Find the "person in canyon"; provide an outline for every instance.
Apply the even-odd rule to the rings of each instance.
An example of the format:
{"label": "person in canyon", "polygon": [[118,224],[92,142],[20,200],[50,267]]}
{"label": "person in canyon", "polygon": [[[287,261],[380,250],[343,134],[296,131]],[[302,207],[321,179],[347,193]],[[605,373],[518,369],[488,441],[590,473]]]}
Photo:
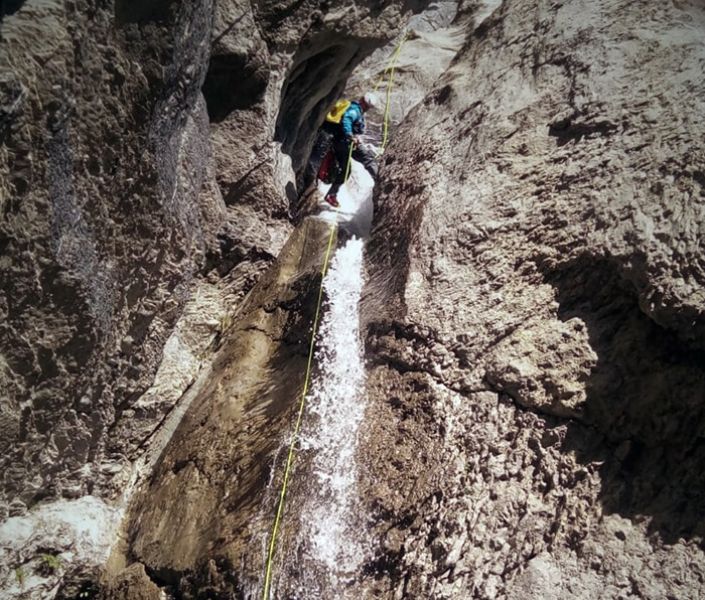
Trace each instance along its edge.
{"label": "person in canyon", "polygon": [[322,128],[322,134],[319,138],[319,142],[314,150],[314,158],[318,158],[323,161],[325,171],[330,170],[330,164],[326,164],[325,155],[330,148],[338,166],[337,173],[325,198],[328,203],[335,207],[339,206],[337,195],[340,187],[345,181],[348,162],[350,156],[362,164],[374,179],[377,175],[378,167],[374,152],[368,147],[360,143],[359,136],[365,132],[365,112],[380,105],[379,97],[373,92],[367,92],[358,101],[339,100],[327,115]]}

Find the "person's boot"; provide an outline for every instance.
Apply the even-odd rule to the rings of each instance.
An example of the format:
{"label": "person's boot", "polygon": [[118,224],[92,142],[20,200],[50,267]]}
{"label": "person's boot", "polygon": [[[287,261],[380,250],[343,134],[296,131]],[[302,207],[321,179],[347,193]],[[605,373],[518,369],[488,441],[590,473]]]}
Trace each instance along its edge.
{"label": "person's boot", "polygon": [[338,201],[337,198],[336,194],[327,194],[325,197],[325,201],[335,208],[337,208],[340,206]]}

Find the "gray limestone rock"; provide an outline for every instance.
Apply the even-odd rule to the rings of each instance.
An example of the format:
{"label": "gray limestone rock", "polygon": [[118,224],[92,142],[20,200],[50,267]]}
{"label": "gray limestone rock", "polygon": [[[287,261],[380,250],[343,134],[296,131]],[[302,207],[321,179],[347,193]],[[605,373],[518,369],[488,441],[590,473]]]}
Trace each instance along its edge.
{"label": "gray limestone rock", "polygon": [[[697,598],[705,594],[703,536],[705,373],[703,354],[705,259],[702,251],[704,154],[699,110],[705,97],[701,66],[705,56],[705,14],[700,3],[634,3],[612,0],[600,3],[527,1],[462,4],[459,14],[471,24],[465,44],[431,92],[403,121],[385,155],[376,199],[377,217],[368,251],[370,273],[364,305],[370,373],[367,387],[376,419],[368,423],[362,483],[381,549],[362,587],[370,597],[479,598]],[[386,542],[390,525],[404,544]]]}
{"label": "gray limestone rock", "polygon": [[[430,12],[406,21],[427,2],[317,2],[16,0],[0,6],[0,596],[11,598],[71,598],[90,593],[110,600],[258,596],[265,541],[279,481],[280,446],[295,411],[326,226],[312,218],[291,224],[314,134],[331,104],[341,93],[357,94],[378,82],[405,23],[408,34],[396,64],[390,144],[382,159],[363,310],[368,368],[368,408],[359,457],[360,526],[375,542],[365,569],[339,593],[350,598],[611,598],[697,598],[705,595],[705,469],[705,254],[703,115],[705,111],[705,12],[700,2],[481,0],[433,3]],[[296,575],[297,558],[283,550],[278,565]],[[300,479],[290,492],[294,505],[307,491]]]}
{"label": "gray limestone rock", "polygon": [[[69,499],[99,498],[119,513],[147,476],[191,401],[188,391],[208,368],[215,348],[245,296],[278,255],[291,232],[290,208],[297,198],[296,182],[322,113],[358,62],[397,33],[404,16],[424,2],[229,2],[95,1],[30,0],[4,3],[0,9],[0,293],[0,520],[30,518]],[[77,541],[66,532],[61,577],[46,577],[26,596],[74,594],[76,576],[92,577],[93,568],[105,561],[102,553],[68,556]],[[3,582],[37,549],[19,540],[4,545]],[[102,535],[115,536],[116,523],[104,519]]]}

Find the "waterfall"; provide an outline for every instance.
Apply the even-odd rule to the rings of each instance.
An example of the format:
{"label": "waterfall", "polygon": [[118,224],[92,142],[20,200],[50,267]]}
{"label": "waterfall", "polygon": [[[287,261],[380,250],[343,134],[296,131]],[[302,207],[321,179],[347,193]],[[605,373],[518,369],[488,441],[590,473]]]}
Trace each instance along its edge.
{"label": "waterfall", "polygon": [[285,513],[297,523],[288,529],[288,539],[281,541],[277,573],[272,584],[270,598],[286,598],[290,600],[329,600],[347,598],[346,589],[360,573],[368,556],[369,545],[364,535],[364,519],[357,509],[356,483],[357,479],[356,457],[359,429],[365,413],[365,374],[359,328],[359,306],[363,285],[363,237],[368,235],[371,221],[373,180],[359,163],[353,160],[350,177],[339,191],[340,209],[334,210],[322,200],[326,188],[321,189],[320,210],[316,218],[330,222],[351,237],[335,251],[322,284],[326,299],[322,308],[314,358],[316,368],[306,400],[303,424],[298,441],[295,483],[290,490]]}
{"label": "waterfall", "polygon": [[298,441],[300,487],[298,493],[292,492],[289,507],[291,516],[295,515],[298,523],[292,530],[295,537],[282,545],[290,547],[278,576],[273,584],[271,598],[287,598],[291,600],[329,600],[346,598],[345,588],[360,572],[367,554],[367,545],[359,525],[360,517],[356,508],[356,454],[359,428],[364,416],[365,406],[364,382],[365,374],[359,328],[358,306],[363,286],[362,265],[364,241],[353,237],[335,252],[323,283],[326,300],[318,333],[315,360],[317,368],[306,402],[305,422]]}
{"label": "waterfall", "polygon": [[320,566],[333,586],[341,583],[361,566],[364,555],[364,543],[353,529],[352,512],[355,500],[356,466],[355,459],[358,429],[364,415],[364,370],[359,332],[358,304],[362,289],[362,267],[363,241],[354,237],[337,251],[323,284],[328,301],[320,329],[319,346],[316,354],[319,371],[308,400],[310,417],[302,439],[302,448],[313,450],[311,492],[305,503],[300,533],[312,559]]}

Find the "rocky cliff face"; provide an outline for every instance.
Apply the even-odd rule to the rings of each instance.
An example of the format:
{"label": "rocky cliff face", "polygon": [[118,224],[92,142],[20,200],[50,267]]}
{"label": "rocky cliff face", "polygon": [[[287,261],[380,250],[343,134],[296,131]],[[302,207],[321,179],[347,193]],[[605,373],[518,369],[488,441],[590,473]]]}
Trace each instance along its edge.
{"label": "rocky cliff face", "polygon": [[165,340],[187,296],[187,286],[203,260],[224,206],[205,184],[209,152],[206,111],[200,90],[206,70],[210,36],[210,2],[196,2],[178,12],[161,3],[134,13],[122,2],[112,11],[92,10],[89,3],[27,2],[2,22],[2,250],[2,301],[3,393],[2,422],[4,499],[14,498],[13,515],[46,496],[76,497],[105,490],[121,455],[142,440],[114,439],[115,428],[153,376]]}
{"label": "rocky cliff face", "polygon": [[[294,183],[321,117],[356,64],[397,32],[404,14],[424,3],[210,2],[50,1],[3,2],[0,29],[0,279],[0,337],[2,341],[0,427],[2,454],[0,509],[3,558],[2,593],[32,596],[57,592],[57,581],[86,577],[90,565],[103,562],[126,504],[143,474],[148,474],[192,399],[183,393],[197,381],[241,300],[280,251],[292,229],[288,212],[297,195]],[[90,514],[88,530],[72,517]]]}
{"label": "rocky cliff face", "polygon": [[[705,98],[703,33],[705,13],[699,3],[539,2],[502,2],[474,31],[435,88],[407,118],[386,154],[377,201],[377,224],[369,248],[370,278],[366,303],[370,370],[368,392],[376,402],[368,426],[363,485],[382,549],[373,568],[373,597],[494,598],[695,598],[705,594],[705,555],[702,551],[705,363],[702,347],[705,322],[703,232],[705,228],[702,127],[697,116]],[[472,14],[478,3],[467,3],[463,10]]]}
{"label": "rocky cliff face", "polygon": [[211,2],[193,2],[178,8],[165,2],[115,3],[27,1],[3,5],[0,51],[2,105],[0,143],[0,246],[3,250],[0,271],[1,408],[2,474],[2,596],[55,594],[59,575],[75,576],[77,568],[105,559],[120,513],[104,501],[117,498],[127,477],[115,478],[137,458],[170,406],[169,399],[144,397],[162,357],[164,345],[180,314],[209,249],[216,248],[215,234],[226,209],[215,187],[208,182],[210,154],[206,106],[200,91],[206,73],[211,33]]}
{"label": "rocky cliff face", "polygon": [[[394,133],[377,185],[375,227],[367,251],[368,280],[362,305],[368,361],[368,409],[359,456],[359,527],[372,542],[372,558],[339,595],[352,598],[691,598],[705,596],[703,539],[705,350],[705,262],[703,258],[705,161],[699,116],[705,112],[705,11],[699,2],[475,0],[434,3],[434,12],[415,24],[398,62],[391,108]],[[259,596],[263,538],[277,491],[279,449],[294,410],[326,227],[313,220],[291,225],[307,155],[322,116],[354,72],[349,90],[368,88],[387,63],[389,46],[374,54],[424,2],[318,2],[19,0],[0,6],[0,461],[0,595],[19,598],[98,596],[113,599]],[[296,590],[297,558],[292,549],[282,557]],[[309,485],[302,476],[291,493],[295,507]],[[98,579],[112,547],[106,579]]]}

